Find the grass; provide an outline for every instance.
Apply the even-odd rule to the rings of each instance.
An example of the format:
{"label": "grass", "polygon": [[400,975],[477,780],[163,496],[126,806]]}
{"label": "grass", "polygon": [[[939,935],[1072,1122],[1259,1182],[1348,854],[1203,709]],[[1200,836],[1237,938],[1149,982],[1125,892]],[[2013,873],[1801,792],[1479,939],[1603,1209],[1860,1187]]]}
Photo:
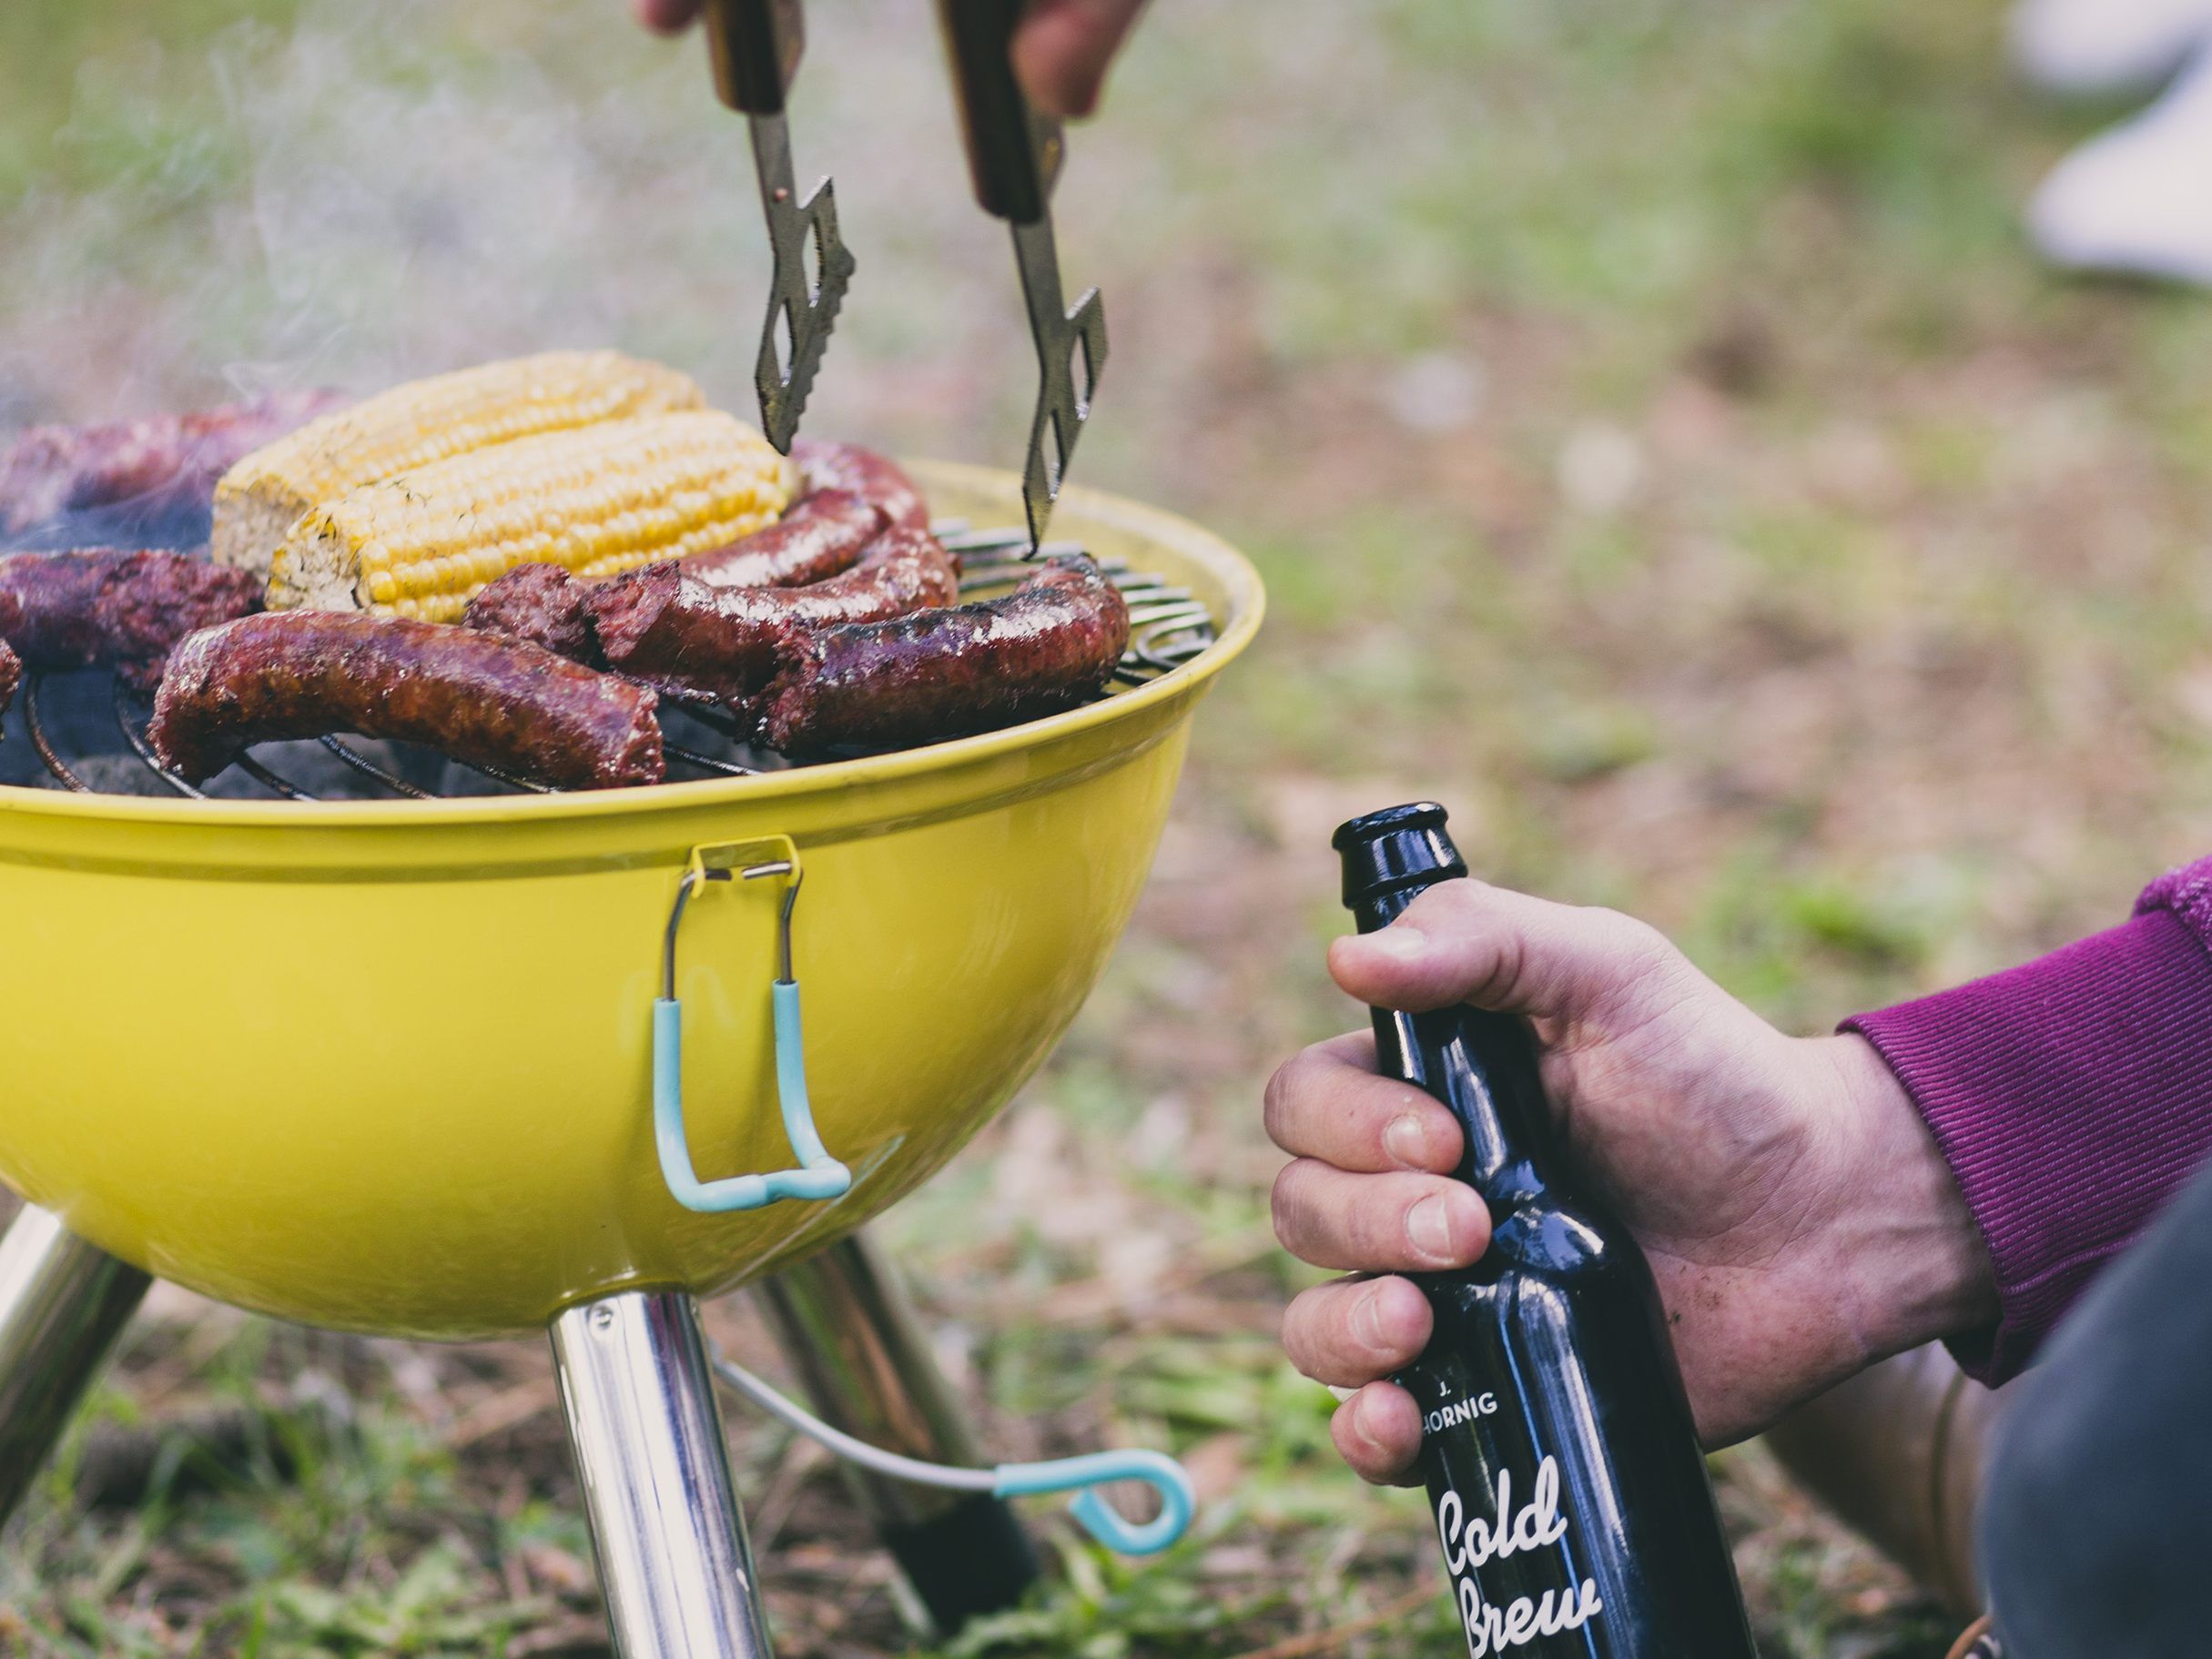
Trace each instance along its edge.
{"label": "grass", "polygon": [[[2021,246],[2016,207],[2042,169],[2097,117],[2037,107],[2005,78],[1994,5],[1905,0],[1178,1],[1157,7],[1098,125],[1079,134],[1060,203],[1067,270],[1108,293],[1116,349],[1082,476],[1190,511],[1252,550],[1275,600],[1269,633],[1209,705],[1152,891],[1108,978],[1052,1066],[957,1165],[885,1222],[1000,1456],[1145,1442],[1185,1454],[1209,1495],[1200,1534],[1156,1564],[1099,1558],[1039,1509],[1056,1573],[1032,1606],[969,1634],[952,1653],[1204,1658],[1453,1651],[1421,1502],[1359,1489],[1327,1452],[1326,1396],[1291,1375],[1271,1340],[1279,1305],[1307,1276],[1270,1247],[1256,1091],[1275,1060],[1356,1017],[1319,968],[1335,915],[1326,832],[1347,813],[1421,793],[1446,800],[1468,851],[1497,878],[1649,915],[1726,984],[1794,1029],[2003,965],[2117,919],[2146,875],[2202,848],[2212,715],[2205,546],[2212,314],[2191,294],[2054,279]],[[308,379],[361,384],[558,340],[615,340],[686,362],[742,408],[762,252],[738,131],[706,95],[698,50],[638,36],[612,0],[360,7],[16,0],[0,17],[0,420],[90,416]],[[209,1402],[249,1406],[269,1450],[238,1474],[119,1511],[82,1508],[65,1465],[0,1549],[0,1653],[347,1654],[604,1652],[572,1478],[534,1347],[426,1350],[282,1331],[171,1296],[138,1328],[101,1411],[159,1428]],[[1000,462],[1019,452],[1030,374],[1001,235],[967,206],[946,96],[915,7],[857,0],[823,7],[793,121],[803,167],[833,168],[861,269],[811,419],[817,430]],[[1933,1659],[1947,1632],[1900,1577],[1821,1516],[1754,1446],[1716,1464],[1766,1652],[1796,1659]],[[912,1652],[884,1565],[819,1461],[776,1430],[740,1421],[735,1443],[786,1655]],[[761,1331],[739,1303],[712,1312],[723,1340],[765,1365]]]}

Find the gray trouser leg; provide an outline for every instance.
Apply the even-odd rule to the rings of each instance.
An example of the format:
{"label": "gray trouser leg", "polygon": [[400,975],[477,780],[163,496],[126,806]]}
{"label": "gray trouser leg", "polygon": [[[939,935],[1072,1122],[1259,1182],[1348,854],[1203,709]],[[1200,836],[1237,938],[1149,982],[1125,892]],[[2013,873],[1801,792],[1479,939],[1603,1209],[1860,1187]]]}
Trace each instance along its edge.
{"label": "gray trouser leg", "polygon": [[2007,1659],[2160,1659],[2205,1652],[2212,1622],[2212,1170],[2199,1175],[2134,1247],[2109,1269],[2052,1338],[2024,1379],[1998,1433],[1981,1517],[1981,1553]]}

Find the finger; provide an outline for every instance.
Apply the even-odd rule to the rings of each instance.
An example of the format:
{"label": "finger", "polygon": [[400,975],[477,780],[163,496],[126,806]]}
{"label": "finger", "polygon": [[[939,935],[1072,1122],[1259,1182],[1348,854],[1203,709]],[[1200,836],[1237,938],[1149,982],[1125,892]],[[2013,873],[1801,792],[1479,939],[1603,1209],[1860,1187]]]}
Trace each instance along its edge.
{"label": "finger", "polygon": [[1143,8],[1147,0],[1034,0],[1015,38],[1013,56],[1017,74],[1030,100],[1047,114],[1069,117],[1085,116],[1095,109],[1109,66]]}
{"label": "finger", "polygon": [[1472,1265],[1487,1247],[1490,1229],[1487,1209],[1474,1189],[1450,1178],[1405,1172],[1368,1175],[1350,1174],[1308,1158],[1289,1164],[1276,1179],[1273,1197],[1273,1229],[1285,1249],[1303,1260],[1326,1269],[1377,1272],[1443,1270]]}
{"label": "finger", "polygon": [[1575,1021],[1679,982],[1689,965],[1656,930],[1614,911],[1558,904],[1470,880],[1452,880],[1430,887],[1393,925],[1371,934],[1337,938],[1330,947],[1331,974],[1347,993],[1374,1006],[1416,1012],[1463,1003],[1548,1019]]}
{"label": "finger", "polygon": [[633,0],[634,7],[640,22],[649,28],[664,34],[675,34],[685,28],[698,15],[704,0]]}
{"label": "finger", "polygon": [[1420,1410],[1410,1393],[1392,1382],[1375,1382],[1364,1388],[1338,1408],[1332,1420],[1332,1436],[1341,1456],[1364,1480],[1375,1484],[1408,1485],[1417,1482],[1415,1467],[1421,1443]]}
{"label": "finger", "polygon": [[1281,1343],[1296,1368],[1305,1376],[1333,1387],[1357,1388],[1391,1375],[1417,1358],[1429,1341],[1434,1317],[1426,1297],[1407,1280],[1393,1277],[1341,1280],[1304,1291],[1284,1310]]}
{"label": "finger", "polygon": [[1352,1033],[1309,1047],[1277,1070],[1266,1087],[1263,1108],[1267,1133],[1278,1147],[1294,1157],[1313,1158],[1344,1170],[1371,1174],[1404,1169],[1446,1175],[1456,1168],[1464,1146],[1463,1133],[1453,1115],[1425,1092],[1400,1080],[1376,1076],[1372,1033]]}

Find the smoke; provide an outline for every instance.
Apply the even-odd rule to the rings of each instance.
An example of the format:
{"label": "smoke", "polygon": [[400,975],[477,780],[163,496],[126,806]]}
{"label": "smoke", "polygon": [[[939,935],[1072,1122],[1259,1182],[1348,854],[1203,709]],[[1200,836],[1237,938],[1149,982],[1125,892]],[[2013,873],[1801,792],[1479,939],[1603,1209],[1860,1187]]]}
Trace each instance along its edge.
{"label": "smoke", "polygon": [[[358,391],[512,353],[563,345],[613,344],[685,367],[725,407],[746,412],[769,269],[744,122],[715,101],[702,42],[655,40],[632,23],[626,0],[299,1],[289,22],[237,24],[188,55],[115,29],[91,62],[30,66],[29,74],[74,87],[50,166],[24,198],[0,202],[0,431],[27,420],[88,420],[194,405],[274,388],[328,385]],[[1388,165],[1368,163],[1382,110],[1412,150],[1448,126],[1397,86],[1349,91],[1330,77],[1380,76],[1363,10],[1308,0],[1182,0],[1150,18],[1099,122],[1075,134],[1057,206],[1064,269],[1072,293],[1093,282],[1104,289],[1114,351],[1080,470],[1086,481],[1208,484],[1203,446],[1223,396],[1252,396],[1269,353],[1344,313],[1396,320],[1405,309],[1377,284],[1413,251],[1403,233],[1375,259]],[[973,205],[929,0],[820,0],[790,123],[801,186],[829,172],[858,268],[807,415],[808,430],[924,453],[1018,465],[1037,376],[1005,230]]]}
{"label": "smoke", "polygon": [[[345,19],[319,14],[278,48],[226,51],[214,63],[227,113],[255,158],[248,191],[224,213],[228,229],[265,297],[255,365],[234,367],[232,374],[382,380],[413,368],[504,354],[553,339],[586,341],[628,334],[654,298],[635,280],[653,267],[632,238],[640,227],[599,111],[574,102],[527,57],[511,53],[426,87],[366,72],[392,18],[379,6],[374,35],[359,10]],[[399,37],[421,36],[422,5],[398,6]],[[623,238],[612,255],[596,245],[612,231]]]}
{"label": "smoke", "polygon": [[[291,26],[237,25],[188,61],[143,46],[78,66],[72,116],[55,147],[61,165],[0,221],[0,418],[94,418],[295,384],[370,389],[409,376],[556,345],[620,344],[687,367],[728,407],[747,410],[768,268],[744,123],[715,101],[700,41],[659,42],[634,28],[621,0],[453,6],[395,0],[371,6],[309,0]],[[931,19],[919,0],[844,0],[820,7],[791,121],[803,184],[834,167],[845,226],[862,263],[809,420],[859,437],[928,430],[943,451],[947,422],[1013,430],[1027,357],[1002,236],[969,202]]]}

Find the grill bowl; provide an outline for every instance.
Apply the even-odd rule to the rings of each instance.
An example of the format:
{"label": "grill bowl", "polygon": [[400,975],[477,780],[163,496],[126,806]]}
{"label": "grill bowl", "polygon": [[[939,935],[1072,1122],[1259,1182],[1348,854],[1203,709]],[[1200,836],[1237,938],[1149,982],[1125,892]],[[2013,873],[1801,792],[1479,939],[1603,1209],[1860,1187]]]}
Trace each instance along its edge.
{"label": "grill bowl", "polygon": [[[767,774],[594,794],[334,804],[191,802],[0,787],[0,911],[12,918],[0,963],[0,1177],[92,1242],[160,1276],[236,1305],[312,1324],[406,1337],[472,1339],[537,1329],[564,1304],[635,1285],[721,1291],[814,1249],[875,1214],[932,1173],[1010,1098],[1064,1033],[1126,923],[1156,849],[1199,697],[1257,631],[1263,602],[1256,573],[1228,544],[1172,514],[1071,487],[1056,512],[1055,531],[1190,587],[1214,610],[1221,642],[1170,674],[1085,708],[1015,729],[904,754]],[[857,1176],[845,1199],[714,1218],[680,1209],[662,1185],[650,1128],[651,1013],[668,908],[695,847],[781,835],[798,844],[806,868],[795,940],[816,1111],[825,1141]],[[776,883],[714,886],[689,907],[679,952],[690,1147],[705,1178],[789,1164],[776,1103],[768,987],[776,971]],[[913,469],[939,511],[987,523],[1020,520],[1020,481],[1010,474],[937,463]]]}

